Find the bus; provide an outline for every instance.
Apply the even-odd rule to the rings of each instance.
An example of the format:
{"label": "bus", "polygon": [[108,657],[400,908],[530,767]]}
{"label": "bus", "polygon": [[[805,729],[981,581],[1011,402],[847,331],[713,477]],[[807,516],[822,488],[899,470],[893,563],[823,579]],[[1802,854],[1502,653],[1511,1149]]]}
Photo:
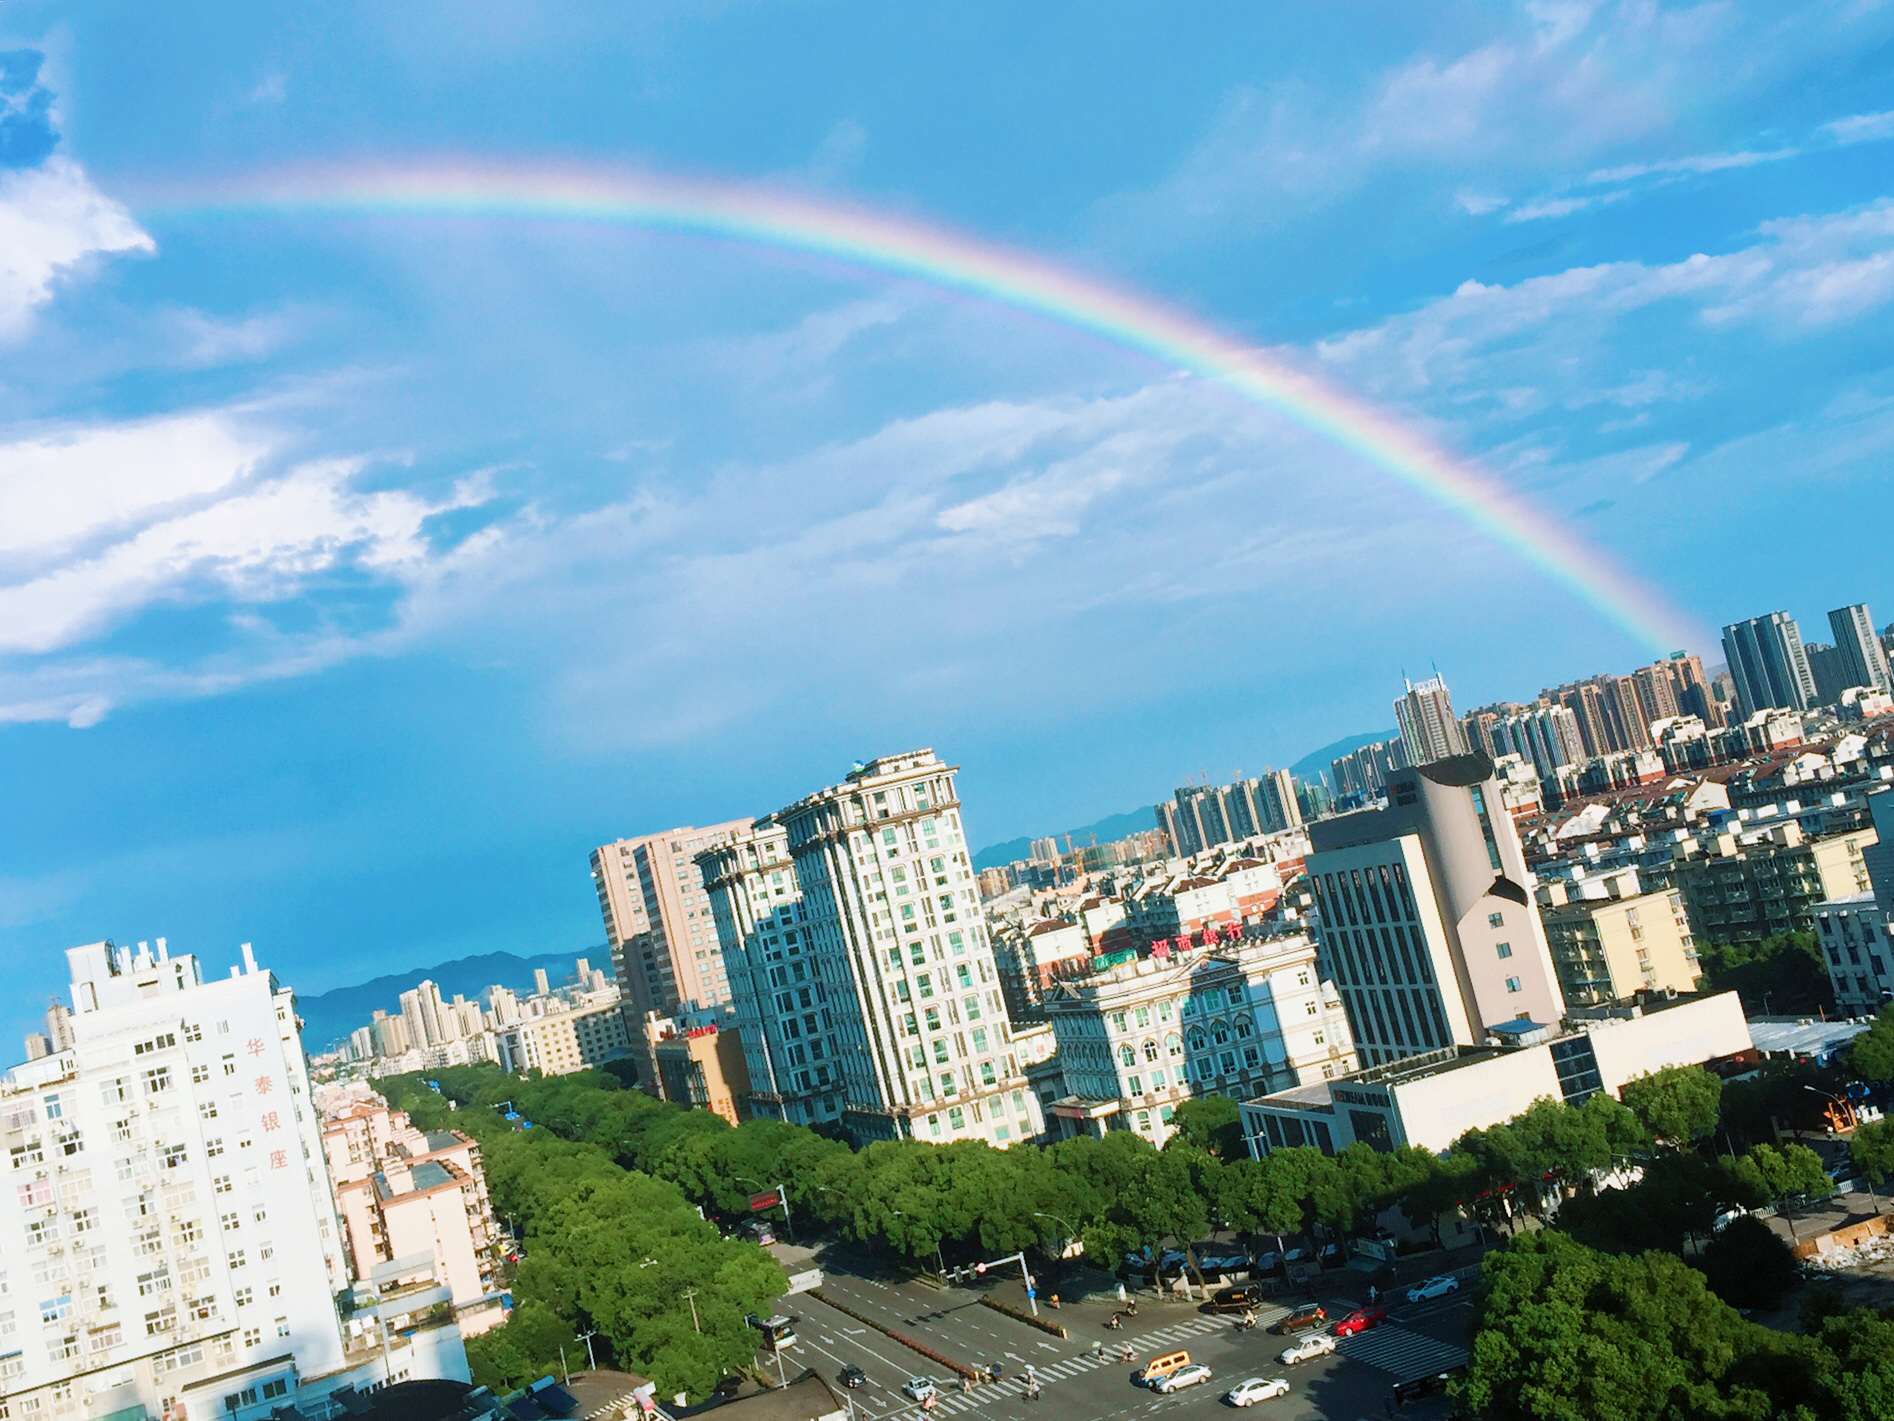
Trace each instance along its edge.
{"label": "bus", "polygon": [[794,1327],[798,1319],[792,1316],[776,1314],[764,1319],[750,1313],[746,1318],[746,1323],[762,1334],[764,1350],[780,1353],[797,1342]]}

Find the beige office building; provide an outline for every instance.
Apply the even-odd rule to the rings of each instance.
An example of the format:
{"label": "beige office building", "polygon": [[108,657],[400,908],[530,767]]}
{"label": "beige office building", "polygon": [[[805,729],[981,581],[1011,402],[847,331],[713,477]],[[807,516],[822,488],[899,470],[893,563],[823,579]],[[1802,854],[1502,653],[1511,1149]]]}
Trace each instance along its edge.
{"label": "beige office building", "polygon": [[1702,973],[1681,892],[1675,889],[1639,893],[1636,874],[1628,871],[1595,883],[1570,884],[1554,882],[1541,885],[1536,894],[1551,953],[1566,1002],[1575,1005],[1596,1005],[1628,998],[1641,991],[1693,992]]}
{"label": "beige office building", "polygon": [[742,819],[703,828],[683,827],[603,845],[591,854],[591,871],[625,1006],[628,1036],[636,1036],[647,1012],[668,1017],[680,1003],[710,1004],[729,1000],[729,990],[705,884],[693,858],[749,832],[751,820]]}

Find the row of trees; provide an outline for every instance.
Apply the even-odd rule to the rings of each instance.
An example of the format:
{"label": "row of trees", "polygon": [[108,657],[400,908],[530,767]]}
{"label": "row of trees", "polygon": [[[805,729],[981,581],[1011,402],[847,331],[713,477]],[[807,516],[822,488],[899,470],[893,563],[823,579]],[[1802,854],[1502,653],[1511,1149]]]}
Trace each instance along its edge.
{"label": "row of trees", "polygon": [[[546,1131],[599,1150],[617,1165],[670,1185],[717,1217],[737,1218],[759,1187],[785,1185],[800,1227],[890,1249],[918,1267],[1082,1239],[1088,1256],[1109,1266],[1130,1253],[1224,1229],[1269,1234],[1361,1231],[1392,1206],[1424,1228],[1459,1208],[1504,1231],[1524,1217],[1545,1221],[1573,1194],[1588,1199],[1599,1176],[1691,1149],[1719,1130],[1720,1081],[1695,1068],[1664,1072],[1626,1087],[1626,1104],[1600,1093],[1577,1108],[1546,1098],[1510,1122],[1469,1133],[1443,1156],[1409,1147],[1381,1153],[1356,1144],[1330,1157],[1311,1147],[1278,1150],[1258,1161],[1243,1154],[1234,1101],[1213,1097],[1188,1103],[1179,1113],[1177,1135],[1160,1151],[1130,1132],[1001,1151],[973,1141],[938,1147],[913,1141],[881,1142],[857,1150],[801,1127],[760,1119],[733,1127],[712,1113],[678,1109],[591,1073],[527,1082],[478,1066],[440,1073],[446,1095],[473,1108],[509,1101]],[[1772,1146],[1760,1146],[1697,1168],[1682,1234],[1703,1234],[1717,1210],[1822,1187],[1819,1161],[1802,1149],[1788,1169]]]}
{"label": "row of trees", "polygon": [[476,1381],[502,1390],[552,1370],[561,1358],[582,1362],[587,1350],[576,1334],[594,1329],[601,1358],[619,1358],[656,1382],[661,1392],[703,1397],[728,1372],[751,1361],[757,1337],[744,1321],[747,1313],[766,1311],[785,1286],[784,1273],[764,1249],[727,1239],[688,1202],[676,1184],[621,1167],[606,1149],[544,1130],[518,1131],[497,1111],[479,1103],[456,1110],[412,1077],[383,1083],[388,1096],[426,1129],[461,1128],[479,1141],[495,1207],[521,1233],[523,1254],[513,1285],[517,1307],[506,1325],[469,1341],[468,1352]]}

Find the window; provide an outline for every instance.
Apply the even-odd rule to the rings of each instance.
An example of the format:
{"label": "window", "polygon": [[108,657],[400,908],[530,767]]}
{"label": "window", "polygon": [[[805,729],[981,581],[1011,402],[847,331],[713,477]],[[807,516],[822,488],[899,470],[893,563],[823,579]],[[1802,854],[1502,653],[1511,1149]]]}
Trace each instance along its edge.
{"label": "window", "polygon": [[1143,1084],[1140,1076],[1134,1074],[1127,1078],[1127,1094],[1138,1095],[1143,1093]]}
{"label": "window", "polygon": [[1153,1039],[1148,1039],[1142,1043],[1142,1052],[1144,1059],[1148,1062],[1155,1062],[1159,1060],[1159,1050],[1158,1043]]}
{"label": "window", "polygon": [[167,1091],[171,1088],[170,1071],[168,1067],[158,1067],[145,1070],[142,1074],[145,1094],[153,1095]]}
{"label": "window", "polygon": [[1511,957],[1513,954],[1512,948],[1508,942],[1501,942],[1496,945],[1496,952],[1498,957],[1502,959]]}
{"label": "window", "polygon": [[1510,993],[1517,993],[1522,990],[1521,981],[1518,977],[1507,977],[1505,981],[1506,990]]}
{"label": "window", "polygon": [[1488,915],[1488,919],[1489,927],[1496,928],[1503,926],[1504,922],[1503,912],[1493,912]]}

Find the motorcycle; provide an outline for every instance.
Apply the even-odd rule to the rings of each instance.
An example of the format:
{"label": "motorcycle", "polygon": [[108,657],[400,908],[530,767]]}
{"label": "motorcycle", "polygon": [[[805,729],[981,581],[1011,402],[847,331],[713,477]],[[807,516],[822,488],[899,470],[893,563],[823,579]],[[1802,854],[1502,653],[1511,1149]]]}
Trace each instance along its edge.
{"label": "motorcycle", "polygon": [[1136,1316],[1138,1311],[1138,1303],[1134,1300],[1128,1300],[1124,1311],[1127,1316]]}
{"label": "motorcycle", "polygon": [[1114,1313],[1107,1319],[1106,1327],[1111,1330],[1119,1330],[1122,1326],[1122,1319],[1120,1314]]}
{"label": "motorcycle", "polygon": [[1131,1346],[1127,1345],[1122,1349],[1120,1356],[1120,1361],[1127,1364],[1135,1362],[1136,1356],[1134,1349]]}
{"label": "motorcycle", "polygon": [[1236,1332],[1241,1333],[1253,1330],[1259,1325],[1254,1318],[1243,1318],[1235,1321],[1234,1328]]}

